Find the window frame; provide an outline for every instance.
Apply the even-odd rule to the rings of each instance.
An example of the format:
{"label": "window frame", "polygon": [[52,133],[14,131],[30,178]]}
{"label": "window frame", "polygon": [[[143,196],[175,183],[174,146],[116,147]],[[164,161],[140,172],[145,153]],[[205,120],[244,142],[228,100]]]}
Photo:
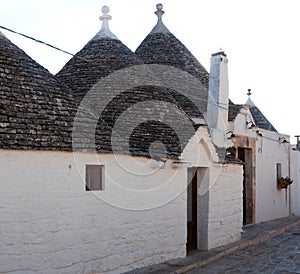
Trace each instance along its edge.
{"label": "window frame", "polygon": [[[104,189],[105,168],[103,164],[86,164],[85,167],[85,191],[103,191]],[[95,168],[99,168],[98,169],[99,174],[97,176],[99,177],[100,181],[96,182],[91,182],[92,178],[90,177],[94,176],[90,173],[93,172],[95,172]],[[92,189],[91,185],[94,186],[93,188]],[[95,185],[97,186],[95,187],[94,185]]]}

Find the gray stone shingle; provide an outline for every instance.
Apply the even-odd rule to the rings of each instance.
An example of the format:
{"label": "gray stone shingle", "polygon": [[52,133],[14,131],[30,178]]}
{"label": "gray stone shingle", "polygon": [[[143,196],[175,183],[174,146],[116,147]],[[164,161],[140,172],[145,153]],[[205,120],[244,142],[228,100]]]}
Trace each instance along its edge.
{"label": "gray stone shingle", "polygon": [[63,86],[44,68],[33,60],[4,36],[0,35],[0,40],[0,140],[0,149],[22,149],[45,150],[71,150],[71,142],[70,133],[72,129],[72,119],[75,108],[74,100],[68,89]]}
{"label": "gray stone shingle", "polygon": [[[113,98],[105,107],[101,113],[98,113],[99,98],[108,98],[113,92],[109,87],[93,90],[97,83],[107,76],[116,71],[136,65],[143,65],[143,61],[118,40],[107,37],[102,38],[92,40],[70,60],[56,76],[62,82],[71,88],[74,95],[77,99],[78,105],[88,98],[89,103],[87,107],[92,114],[87,117],[78,117],[81,119],[88,120],[87,125],[79,130],[88,132],[89,125],[97,124],[95,140],[97,152],[103,153],[115,151],[119,153],[150,157],[149,147],[152,143],[159,142],[163,143],[166,150],[166,157],[177,158],[181,155],[182,150],[194,132],[194,126],[191,120],[189,121],[193,128],[192,132],[183,127],[178,129],[182,135],[179,143],[177,133],[168,124],[171,120],[176,121],[180,117],[186,117],[186,113],[182,112],[182,109],[174,98],[175,91],[159,86],[152,85],[142,86],[138,86],[124,91]],[[142,110],[149,121],[144,121],[139,125],[134,128],[130,136],[124,136],[125,129],[129,128],[136,123],[136,113],[131,108],[135,105],[143,102],[147,104],[154,101],[160,103],[152,105],[152,109]],[[78,149],[88,150],[92,149],[91,145],[93,136],[86,137],[79,136],[76,137]],[[118,139],[118,143],[112,146],[112,138],[113,130],[119,134]],[[126,110],[127,118],[118,123],[118,131],[114,128],[119,118]],[[168,107],[168,103],[174,105],[172,113]],[[122,79],[116,79],[122,87]],[[183,109],[186,110],[183,103]],[[152,114],[153,120],[150,119]]]}

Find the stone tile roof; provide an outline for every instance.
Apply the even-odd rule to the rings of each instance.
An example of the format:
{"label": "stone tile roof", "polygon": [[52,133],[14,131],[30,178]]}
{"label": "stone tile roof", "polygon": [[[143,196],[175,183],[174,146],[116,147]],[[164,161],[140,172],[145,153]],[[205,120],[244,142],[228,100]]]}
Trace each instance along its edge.
{"label": "stone tile roof", "polygon": [[[96,137],[103,131],[102,127],[104,123],[108,127],[106,134],[109,138],[109,142],[101,142],[97,144],[99,151],[104,151],[125,154],[129,154],[133,156],[142,156],[154,158],[178,158],[182,152],[189,140],[194,134],[198,127],[186,114],[182,109],[178,107],[169,89],[158,86],[151,86],[138,86],[125,91],[113,98],[105,108],[101,114],[98,124]],[[117,141],[111,143],[113,132],[117,137]],[[137,112],[134,110],[138,104],[145,104],[137,108]],[[125,112],[125,120],[121,117]],[[155,147],[156,143],[162,144]],[[99,126],[99,122],[103,123]],[[96,142],[100,140],[96,138]]]}
{"label": "stone tile roof", "polygon": [[[89,101],[87,107],[91,113],[88,117],[78,117],[86,121],[86,126],[80,129],[82,132],[88,131],[89,125],[96,124],[96,147],[98,152],[111,152],[149,157],[154,154],[159,156],[162,152],[150,145],[156,142],[163,143],[165,151],[165,156],[172,158],[178,158],[188,141],[194,133],[196,127],[190,119],[190,130],[186,129],[186,124],[181,125],[178,121],[178,117],[182,117],[187,120],[186,114],[195,106],[190,107],[185,98],[183,103],[178,104],[174,97],[178,98],[175,91],[158,86],[138,86],[125,91],[111,99],[101,114],[98,113],[97,104],[100,98],[107,98],[114,92],[109,89],[101,89],[94,94],[90,90],[98,81],[118,70],[135,65],[140,65],[144,64],[142,60],[112,35],[109,31],[107,23],[105,27],[106,32],[101,31],[81,50],[68,62],[56,76],[62,82],[72,89],[73,94],[78,99],[78,106],[81,100],[85,101]],[[81,150],[90,150],[94,136],[83,138],[81,134],[73,136],[78,141],[78,148]],[[140,110],[145,114],[144,120],[139,124],[136,125],[137,115],[133,107],[139,103],[145,103],[145,109]],[[129,136],[125,136],[125,130],[136,124],[132,131]],[[113,132],[117,134],[117,141],[112,144]],[[181,132],[181,139],[179,140],[176,132],[173,127]],[[126,111],[127,115],[125,120],[118,120]],[[160,102],[147,109],[147,104],[151,105],[153,101]],[[172,128],[168,123],[171,121],[175,121]],[[169,103],[175,105],[171,112]],[[117,79],[122,86],[123,79]]]}
{"label": "stone tile roof", "polygon": [[66,88],[61,85],[47,70],[33,60],[3,35],[0,35],[0,149],[22,149],[45,150],[71,150],[71,141],[70,134],[72,127],[72,118],[74,111],[74,101],[71,95]]}
{"label": "stone tile roof", "polygon": [[269,121],[262,113],[259,109],[258,107],[254,106],[250,106],[250,111],[252,116],[254,120],[254,124],[258,127],[262,129],[268,130],[270,131],[277,132],[277,131],[274,127]]}
{"label": "stone tile roof", "polygon": [[162,4],[156,4],[157,11],[154,11],[158,18],[157,23],[152,30],[142,42],[135,52],[144,62],[146,64],[160,64],[173,66],[176,68],[181,69],[189,73],[200,80],[203,85],[208,89],[209,79],[209,74],[188,49],[175,37],[163,23],[162,16],[164,13]]}
{"label": "stone tile roof", "polygon": [[171,66],[189,73],[198,79],[202,83],[202,87],[199,87],[199,94],[192,95],[198,99],[197,105],[184,95],[174,91],[172,94],[178,105],[191,117],[199,117],[203,118],[203,114],[207,111],[208,88],[209,78],[208,72],[204,68],[187,48],[174,36],[162,22],[162,16],[164,13],[162,4],[157,4],[155,13],[158,18],[157,23],[152,30],[142,42],[136,50],[135,53],[142,59],[145,64],[154,64]]}
{"label": "stone tile roof", "polygon": [[88,42],[86,46],[81,50],[70,60],[67,63],[59,72],[56,76],[59,80],[69,86],[76,97],[82,99],[92,86],[98,82],[102,78],[117,70],[125,68],[134,65],[139,65],[144,63],[119,40],[103,37],[105,38],[94,39]]}
{"label": "stone tile roof", "polygon": [[[149,147],[154,143],[163,143],[166,157],[178,158],[197,127],[190,118],[202,116],[202,112],[189,99],[173,90],[156,86],[139,86],[124,91],[109,102],[99,117],[96,105],[82,111],[80,117],[75,116],[81,101],[98,81],[118,70],[135,65],[150,64],[159,64],[170,65],[188,72],[199,79],[203,85],[199,92],[203,99],[201,110],[207,110],[208,74],[204,68],[179,40],[162,25],[156,26],[136,51],[137,55],[132,52],[110,32],[106,23],[104,31],[100,32],[81,50],[69,61],[55,77],[29,57],[7,39],[0,35],[1,42],[0,73],[1,78],[0,91],[1,104],[0,113],[0,148],[9,149],[60,150],[72,150],[72,140],[73,120],[78,121],[81,132],[77,135],[73,135],[73,141],[79,140],[79,150],[88,151],[93,150],[95,145],[98,153],[116,152],[149,157],[161,155],[161,148]],[[144,120],[135,127],[125,139],[122,135],[124,130],[136,122],[136,114],[133,108],[137,103],[146,103],[145,107],[148,117],[154,118]],[[112,136],[115,125],[124,112],[127,112],[127,118],[118,124],[117,148],[112,146]],[[230,102],[229,113],[229,119],[234,119],[240,107]],[[89,137],[82,137],[82,133],[91,129],[96,124],[96,134]],[[147,104],[151,105],[152,101],[161,102],[148,110]],[[110,94],[104,93],[94,95],[104,98]],[[108,20],[107,9],[103,9],[106,13],[103,18]],[[186,119],[184,123],[179,122],[178,118]],[[170,126],[170,120],[176,123]],[[94,101],[100,100],[97,96]],[[169,103],[173,105],[171,110]],[[180,141],[178,136],[180,132]]]}
{"label": "stone tile roof", "polygon": [[[199,93],[202,98],[201,111],[186,97],[175,92],[172,94],[180,107],[191,117],[203,117],[203,112],[207,112],[207,105],[209,82],[209,74],[206,70],[183,44],[166,28],[161,19],[162,14],[158,14],[158,20],[157,24],[136,50],[135,53],[142,59],[145,64],[156,64],[169,65],[183,70],[198,78],[203,85],[203,87]],[[230,121],[234,120],[236,116],[239,112],[242,106],[243,105],[236,105],[229,99],[229,105],[228,120]],[[162,12],[161,7],[156,13]]]}
{"label": "stone tile roof", "polygon": [[[203,84],[203,88],[199,88],[199,96],[203,97],[201,108],[202,112],[206,112],[207,108],[208,89],[209,75],[205,69],[197,60],[192,54],[173,34],[164,32],[160,33],[155,32],[148,35],[136,50],[135,53],[142,59],[145,64],[154,64],[169,65],[187,72],[199,79],[199,81]],[[173,94],[175,98],[179,105],[183,104],[190,115],[195,117],[199,116],[199,112],[194,113],[192,103],[189,112],[187,107],[188,101],[184,97],[179,95]]]}
{"label": "stone tile roof", "polygon": [[198,78],[204,86],[208,89],[209,75],[205,69],[185,46],[171,33],[150,33],[142,42],[136,50],[135,53],[142,59],[145,64],[160,64],[173,66],[183,70]]}
{"label": "stone tile roof", "polygon": [[[249,103],[248,105],[249,100],[249,98],[246,104],[248,106],[254,121],[253,121],[256,126],[262,129],[277,132],[277,131],[274,127],[258,108],[252,102],[251,106]],[[244,105],[240,104],[234,104],[233,102],[229,101],[229,108],[228,117],[228,121],[234,121],[234,120],[238,114],[239,114],[240,110]]]}
{"label": "stone tile roof", "polygon": [[174,91],[171,93],[178,105],[191,117],[199,117],[203,118],[203,113],[207,111],[208,85],[208,73],[192,54],[174,35],[168,32],[158,32],[156,31],[149,34],[135,51],[136,55],[142,59],[145,64],[155,64],[171,66],[182,70],[189,73],[197,78],[204,86],[199,87],[199,94],[197,95],[199,104],[198,103],[199,108],[188,98],[184,95]]}
{"label": "stone tile roof", "polygon": [[106,5],[102,9],[103,15],[98,18],[102,21],[102,26],[99,32],[72,58],[67,63],[58,73],[56,76],[60,81],[70,87],[75,97],[81,100],[87,93],[99,80],[115,71],[135,65],[140,65],[144,63],[127,47],[110,31],[108,22],[112,17],[108,15],[109,9]]}
{"label": "stone tile roof", "polygon": [[[258,108],[252,103],[250,106],[249,102],[249,98],[246,104],[248,106],[254,121],[253,121],[256,126],[263,129],[271,131],[277,132],[277,131],[274,127]],[[240,104],[234,104],[233,102],[229,101],[229,108],[228,117],[228,121],[234,121],[237,115],[239,114],[240,110],[244,105]]]}
{"label": "stone tile roof", "polygon": [[[98,94],[94,95],[90,93],[84,97],[87,103],[84,107],[90,111],[90,114],[76,117],[82,121],[78,134],[73,134],[73,140],[77,143],[76,147],[80,150],[90,151],[94,140],[94,135],[89,135],[91,125],[97,125],[95,138],[96,150],[100,153],[107,153],[128,154],[134,156],[142,156],[154,158],[178,158],[191,137],[193,136],[197,127],[186,115],[180,108],[176,107],[176,102],[170,94],[168,89],[157,86],[138,86],[124,91],[113,98],[100,113],[98,109],[99,97],[102,91]],[[151,144],[158,143],[164,145],[156,147]],[[82,132],[87,134],[81,134]]]}
{"label": "stone tile roof", "polygon": [[252,96],[251,89],[248,89],[247,96],[248,94],[248,99],[245,105],[249,107],[251,114],[254,120],[254,124],[258,127],[267,130],[277,132],[277,131],[274,127],[268,120],[254,103],[251,99],[251,94]]}
{"label": "stone tile roof", "polygon": [[[184,96],[175,92],[171,93],[179,106],[191,117],[199,117],[203,118],[203,113],[207,111],[207,105],[209,82],[209,74],[206,70],[186,47],[169,31],[162,21],[162,16],[164,12],[162,10],[162,5],[158,4],[156,14],[158,17],[158,21],[156,25],[135,51],[138,57],[142,59],[145,64],[156,64],[169,65],[187,72],[199,79],[203,86],[201,90],[199,90],[199,95],[202,99],[201,107],[201,111],[196,107],[194,103]],[[230,121],[234,120],[242,105],[236,105],[229,99],[229,109],[228,120]]]}
{"label": "stone tile roof", "polygon": [[234,121],[236,117],[239,113],[241,109],[244,106],[240,104],[235,104],[230,100],[229,99],[229,104],[228,117],[228,121]]}
{"label": "stone tile roof", "polygon": [[180,107],[184,109],[187,114],[191,117],[199,117],[203,118],[203,115],[207,110],[208,87],[209,83],[209,74],[205,69],[192,54],[169,30],[163,23],[162,16],[164,13],[162,4],[157,4],[155,14],[157,15],[158,19],[157,23],[152,30],[142,42],[135,52],[143,61],[146,64],[154,64],[171,66],[189,73],[196,78],[202,83],[202,87],[199,85],[199,94],[194,95],[201,99],[197,102],[198,107],[188,98],[184,95],[174,91],[172,95]]}

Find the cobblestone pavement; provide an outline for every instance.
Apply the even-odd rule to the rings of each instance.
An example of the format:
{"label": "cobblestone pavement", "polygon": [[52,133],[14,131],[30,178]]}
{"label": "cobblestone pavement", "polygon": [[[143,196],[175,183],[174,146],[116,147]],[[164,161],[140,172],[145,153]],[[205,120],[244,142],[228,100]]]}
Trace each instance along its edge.
{"label": "cobblestone pavement", "polygon": [[257,245],[248,247],[216,261],[204,267],[196,269],[187,273],[193,274],[200,273],[211,274],[222,273],[222,274],[226,273],[230,274],[235,273],[276,273],[280,274],[287,273],[300,273],[300,227],[297,228],[270,239]]}

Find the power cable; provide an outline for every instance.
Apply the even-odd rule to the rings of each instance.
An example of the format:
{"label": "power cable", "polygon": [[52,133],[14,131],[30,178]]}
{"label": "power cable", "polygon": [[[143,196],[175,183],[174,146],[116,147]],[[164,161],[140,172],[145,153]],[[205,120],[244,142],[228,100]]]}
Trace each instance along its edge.
{"label": "power cable", "polygon": [[57,50],[69,55],[74,56],[76,55],[74,54],[73,54],[67,51],[61,49],[48,43],[42,41],[34,38],[30,36],[24,34],[10,29],[2,26],[0,26],[0,28],[1,28],[8,31],[18,35],[22,36],[26,38],[42,44]]}

